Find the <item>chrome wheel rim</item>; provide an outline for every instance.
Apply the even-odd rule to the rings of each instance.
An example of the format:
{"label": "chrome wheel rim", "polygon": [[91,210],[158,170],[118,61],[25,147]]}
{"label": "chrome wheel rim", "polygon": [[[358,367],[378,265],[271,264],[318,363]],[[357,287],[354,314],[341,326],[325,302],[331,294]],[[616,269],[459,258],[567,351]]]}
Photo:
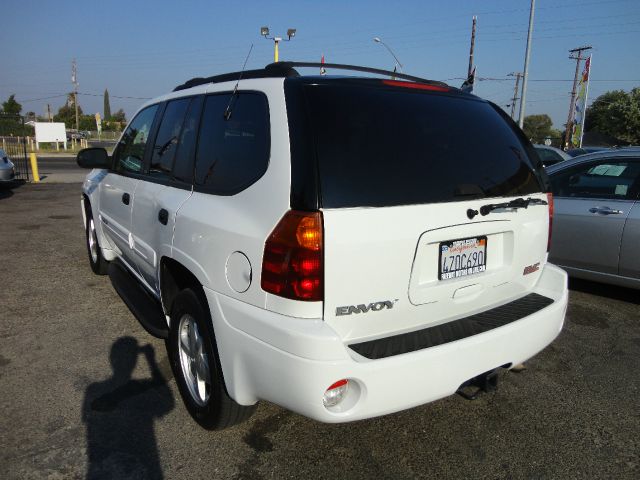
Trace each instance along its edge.
{"label": "chrome wheel rim", "polygon": [[98,248],[97,237],[94,222],[92,218],[89,221],[89,236],[88,240],[89,244],[89,250],[92,261],[95,264],[98,260]]}
{"label": "chrome wheel rim", "polygon": [[180,319],[179,324],[178,344],[180,361],[184,379],[190,394],[194,401],[200,406],[205,406],[209,401],[211,389],[211,383],[208,356],[205,352],[203,338],[201,335],[197,324],[192,316],[188,314],[184,314]]}

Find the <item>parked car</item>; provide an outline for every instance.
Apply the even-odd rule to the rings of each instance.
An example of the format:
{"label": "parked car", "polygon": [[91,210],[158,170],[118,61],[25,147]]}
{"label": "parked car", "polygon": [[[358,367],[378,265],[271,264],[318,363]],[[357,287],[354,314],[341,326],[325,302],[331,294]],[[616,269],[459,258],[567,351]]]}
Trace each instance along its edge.
{"label": "parked car", "polygon": [[609,150],[578,157],[551,167],[547,169],[554,197],[554,211],[553,234],[549,260],[559,265],[575,277],[634,288],[640,288],[640,255],[637,250],[640,243],[640,148],[627,148],[618,150]]}
{"label": "parked car", "polygon": [[15,167],[4,150],[0,148],[0,183],[9,183],[15,181]]}
{"label": "parked car", "polygon": [[610,147],[593,147],[589,146],[589,147],[586,146],[584,147],[570,149],[566,152],[570,157],[574,157],[591,153],[600,152],[600,151],[609,150]]}
{"label": "parked car", "polygon": [[540,145],[536,144],[534,147],[540,158],[542,162],[545,167],[561,162],[568,159],[572,158],[572,157],[560,149],[550,146],[544,145]]}
{"label": "parked car", "polygon": [[294,63],[281,62],[262,69],[192,80],[143,106],[127,127],[110,159],[104,149],[85,149],[78,154],[78,165],[94,169],[84,181],[82,198],[89,263],[95,273],[108,273],[115,288],[147,331],[165,339],[171,364],[185,405],[195,420],[208,429],[223,428],[246,418],[257,401],[266,400],[322,422],[343,422],[383,415],[439,399],[474,384],[489,389],[499,368],[509,368],[531,357],[550,344],[562,329],[568,297],[566,272],[546,262],[552,199],[539,158],[520,130],[499,107],[448,85],[387,71],[388,78],[300,76]]}
{"label": "parked car", "polygon": [[86,138],[86,134],[83,132],[71,131],[67,131],[66,133],[67,141],[76,140],[78,140]]}

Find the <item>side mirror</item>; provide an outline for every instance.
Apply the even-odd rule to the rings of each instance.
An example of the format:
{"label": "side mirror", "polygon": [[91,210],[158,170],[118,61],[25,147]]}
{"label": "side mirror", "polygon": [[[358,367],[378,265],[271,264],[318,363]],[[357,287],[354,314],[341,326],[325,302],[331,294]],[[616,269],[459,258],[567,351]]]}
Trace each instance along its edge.
{"label": "side mirror", "polygon": [[108,169],[112,167],[111,160],[108,155],[106,149],[102,148],[87,148],[80,151],[77,155],[77,164],[81,167],[91,169],[95,168],[102,169]]}

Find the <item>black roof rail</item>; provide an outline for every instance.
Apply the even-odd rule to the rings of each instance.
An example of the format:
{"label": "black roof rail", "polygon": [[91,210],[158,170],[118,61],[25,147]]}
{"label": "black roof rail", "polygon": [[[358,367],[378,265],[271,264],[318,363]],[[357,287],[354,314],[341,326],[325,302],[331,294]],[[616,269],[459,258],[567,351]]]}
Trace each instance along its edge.
{"label": "black roof rail", "polygon": [[211,83],[218,83],[230,81],[236,81],[241,77],[245,79],[268,78],[281,78],[296,77],[300,75],[294,67],[327,68],[355,71],[376,74],[421,83],[443,86],[450,86],[443,82],[431,80],[396,72],[374,68],[351,65],[327,63],[284,61],[266,65],[264,69],[260,69],[229,73],[204,78],[202,77],[194,78],[174,88],[173,92]]}
{"label": "black roof rail", "polygon": [[422,83],[450,87],[446,83],[423,78],[387,70],[373,68],[360,66],[342,64],[324,63],[286,61],[275,63],[267,65],[267,68],[274,65],[285,65],[292,68],[295,67],[327,68],[356,71],[381,75]]}
{"label": "black roof rail", "polygon": [[283,62],[268,64],[264,69],[249,70],[242,72],[233,72],[204,78],[199,77],[188,80],[187,82],[174,88],[174,92],[190,88],[201,85],[212,83],[220,83],[230,81],[237,81],[242,75],[242,79],[269,78],[283,78],[299,76],[298,72]]}

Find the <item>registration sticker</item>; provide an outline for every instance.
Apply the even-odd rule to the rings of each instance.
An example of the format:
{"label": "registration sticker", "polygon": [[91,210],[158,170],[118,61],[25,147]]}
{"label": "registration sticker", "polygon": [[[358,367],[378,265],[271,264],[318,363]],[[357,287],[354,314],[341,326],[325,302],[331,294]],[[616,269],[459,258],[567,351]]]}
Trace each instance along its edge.
{"label": "registration sticker", "polygon": [[487,237],[484,236],[441,242],[439,248],[439,280],[444,280],[463,277],[484,272],[486,269],[486,259]]}

